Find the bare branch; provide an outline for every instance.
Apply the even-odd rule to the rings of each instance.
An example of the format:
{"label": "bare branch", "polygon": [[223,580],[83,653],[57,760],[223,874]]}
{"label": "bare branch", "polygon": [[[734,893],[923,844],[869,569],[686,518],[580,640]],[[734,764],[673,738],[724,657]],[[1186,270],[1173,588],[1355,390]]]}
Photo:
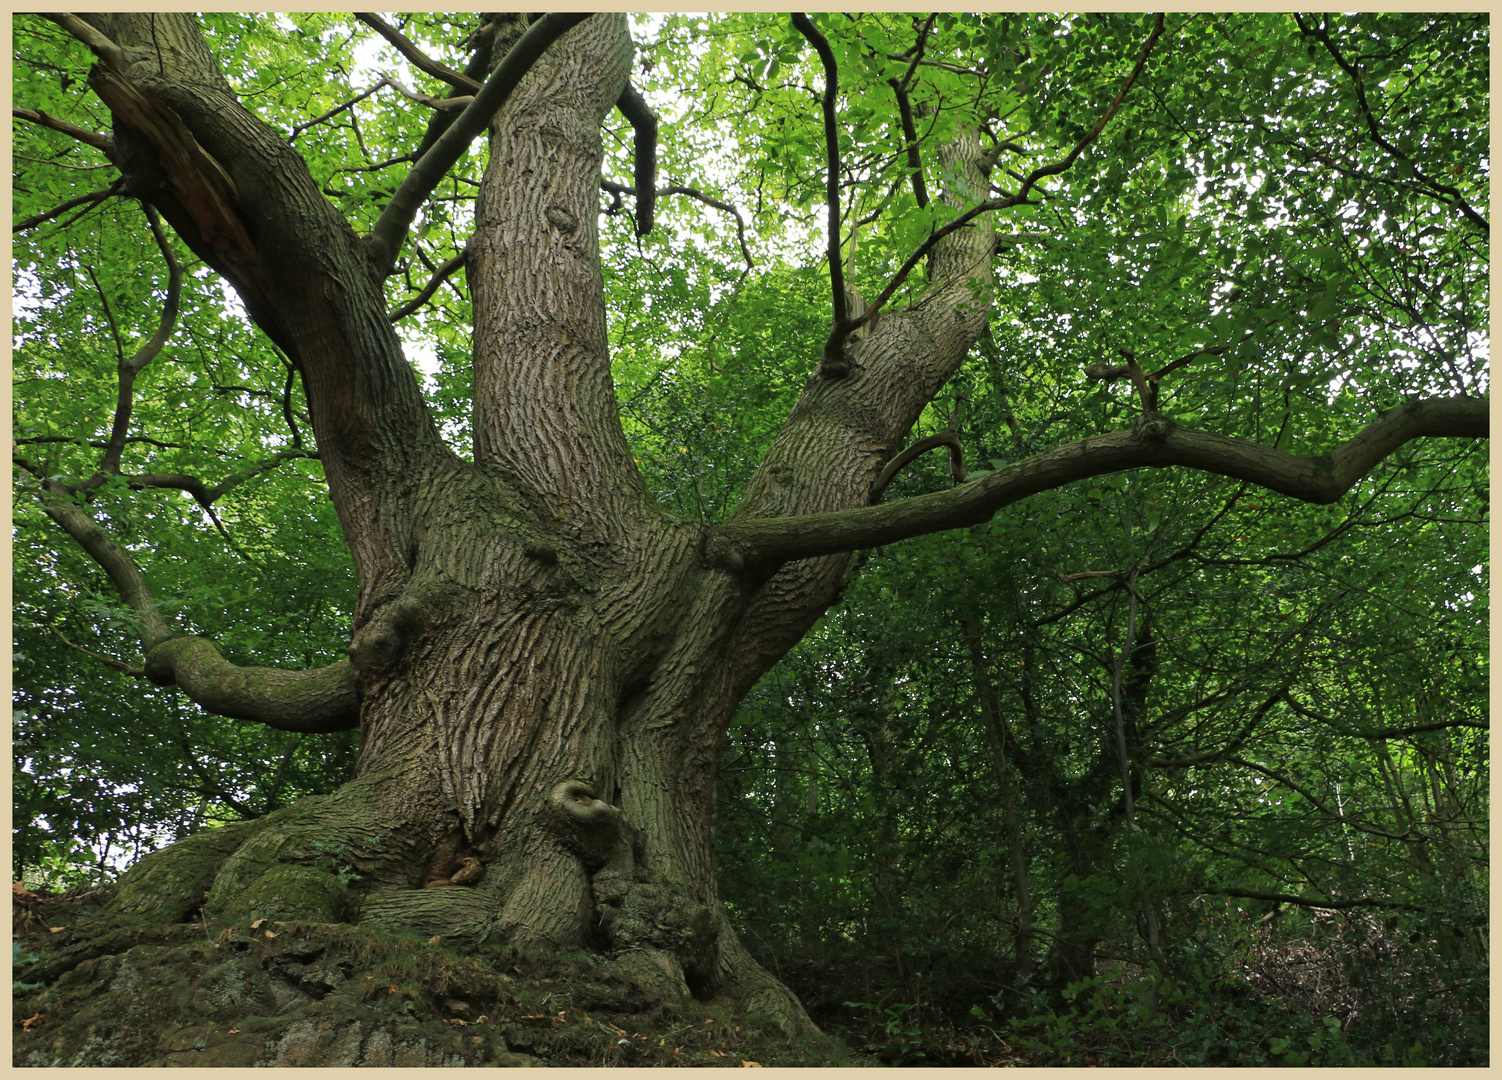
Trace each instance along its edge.
{"label": "bare branch", "polygon": [[846,367],[843,357],[844,341],[857,325],[849,318],[841,252],[839,176],[840,163],[835,102],[838,89],[838,69],[832,50],[827,40],[813,25],[805,13],[796,13],[792,15],[792,24],[808,40],[819,56],[825,74],[825,86],[821,101],[827,157],[826,188],[827,218],[827,246],[832,292],[833,328],[824,350],[824,361],[836,372]]}
{"label": "bare branch", "polygon": [[96,653],[76,645],[70,641],[58,630],[54,627],[47,627],[49,631],[56,636],[67,646],[116,670],[135,678],[145,677],[145,671],[131,666],[113,658]]}
{"label": "bare branch", "polygon": [[952,430],[946,430],[920,440],[900,453],[889,462],[872,486],[870,504],[875,505],[891,481],[903,467],[921,455],[940,446],[948,446],[952,478],[958,483],[965,481],[967,476],[964,464],[962,445],[957,434]]}
{"label": "bare branch", "polygon": [[[318,460],[320,455],[300,448],[278,451],[269,457],[227,477],[211,487],[198,477],[181,473],[119,474],[119,478],[132,488],[156,488],[186,491],[206,510],[231,490],[266,472],[272,471],[288,461],[301,459]],[[92,490],[104,482],[105,476],[101,473],[73,489],[82,492]]]}
{"label": "bare branch", "polygon": [[406,233],[422,204],[473,140],[486,126],[527,72],[552,42],[573,26],[589,17],[589,13],[569,13],[551,12],[534,22],[504,57],[469,104],[418,161],[388,203],[366,240],[370,256],[379,278],[389,276]]}
{"label": "bare branch", "polygon": [[13,117],[68,135],[78,141],[94,147],[108,154],[113,150],[113,143],[109,137],[86,129],[54,117],[42,111],[13,107],[12,112]]}
{"label": "bare branch", "polygon": [[1332,504],[1382,460],[1405,443],[1419,437],[1486,438],[1489,433],[1488,401],[1484,397],[1416,400],[1387,411],[1335,451],[1318,457],[1305,457],[1236,438],[1180,427],[1164,419],[1141,425],[1131,431],[1110,433],[1071,443],[993,472],[950,490],[876,506],[781,518],[738,521],[718,527],[727,540],[743,547],[746,558],[768,564],[871,547],[918,535],[983,523],[1003,507],[1034,494],[1086,478],[1143,467],[1183,466],[1245,480],[1273,491],[1315,504]]}
{"label": "bare branch", "polygon": [[352,99],[313,119],[293,127],[288,138],[288,142],[293,142],[304,132],[312,127],[324,122],[345,111],[349,110],[356,104],[375,93],[387,84],[385,79],[380,79],[375,84]]}
{"label": "bare branch", "polygon": [[133,385],[137,376],[159,353],[173,332],[179,308],[182,272],[154,209],[143,204],[155,240],[168,266],[167,292],[156,332],[129,358],[121,358],[118,368],[118,384],[117,403],[112,431],[98,467],[101,472],[118,474],[120,457],[126,442],[133,405]]}
{"label": "bare branch", "polygon": [[1286,686],[1280,688],[1264,700],[1248,719],[1239,732],[1224,746],[1217,750],[1194,753],[1171,758],[1154,756],[1141,762],[1142,767],[1158,769],[1183,768],[1211,764],[1235,753],[1276,704],[1286,699]]}
{"label": "bare branch", "polygon": [[382,82],[404,96],[411,100],[440,112],[457,112],[468,106],[473,100],[473,95],[468,95],[439,98],[419,93],[409,88],[392,76],[383,75]]}
{"label": "bare branch", "polygon": [[658,119],[639,92],[628,82],[618,99],[617,106],[633,128],[634,183],[636,196],[636,235],[640,237],[648,234],[653,227],[656,193]]}
{"label": "bare branch", "polygon": [[1267,901],[1323,910],[1347,910],[1361,908],[1386,908],[1422,912],[1435,910],[1429,907],[1396,901],[1369,897],[1340,900],[1323,900],[1283,893],[1277,893],[1231,887],[1219,888],[1192,889],[1196,894],[1219,895]]}
{"label": "bare branch", "polygon": [[[748,268],[754,268],[755,264],[750,253],[745,234],[745,222],[740,212],[735,206],[710,196],[695,188],[683,185],[672,185],[661,189],[656,193],[660,198],[675,195],[684,195],[735,217],[739,245]],[[636,196],[636,189],[601,179],[601,189],[618,197],[624,195]]]}
{"label": "bare branch", "polygon": [[1371,740],[1402,738],[1431,731],[1464,728],[1486,731],[1490,730],[1489,724],[1471,720],[1462,719],[1404,726],[1400,725],[1365,730],[1346,726],[1338,722],[1333,718],[1305,707],[1290,697],[1287,702],[1295,712],[1328,727],[1340,734],[1352,737]]}
{"label": "bare branch", "polygon": [[479,90],[481,84],[461,73],[453,70],[427,56],[408,39],[375,13],[357,13],[355,17],[375,30],[405,58],[421,71],[446,83],[462,93],[473,94]]}
{"label": "bare branch", "polygon": [[66,201],[49,211],[26,218],[13,226],[13,233],[21,232],[54,219],[76,207],[86,205],[91,207],[113,196],[120,195],[124,190],[124,179],[119,179],[109,188],[89,193]]}
{"label": "bare branch", "polygon": [[445,280],[465,265],[468,255],[467,249],[461,251],[438,267],[428,282],[416,297],[391,313],[389,318],[394,323],[412,314],[430,299]]}

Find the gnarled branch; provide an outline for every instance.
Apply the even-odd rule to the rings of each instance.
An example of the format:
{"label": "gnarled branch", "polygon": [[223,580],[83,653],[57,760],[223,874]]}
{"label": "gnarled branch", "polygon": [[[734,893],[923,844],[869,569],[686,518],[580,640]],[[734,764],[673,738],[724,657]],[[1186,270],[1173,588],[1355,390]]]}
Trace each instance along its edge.
{"label": "gnarled branch", "polygon": [[1128,432],[1114,432],[1074,442],[982,476],[956,488],[883,505],[791,517],[737,521],[720,526],[718,530],[750,560],[767,565],[881,545],[924,534],[983,523],[1003,507],[1034,494],[1087,478],[1142,467],[1183,466],[1245,480],[1273,491],[1315,504],[1332,504],[1389,454],[1412,439],[1423,437],[1485,438],[1489,433],[1489,406],[1486,398],[1419,399],[1387,411],[1343,445],[1320,457],[1305,457],[1245,440],[1184,428],[1163,420]]}
{"label": "gnarled branch", "polygon": [[147,655],[145,676],[160,685],[177,686],[193,701],[215,715],[262,723],[280,730],[303,732],[333,732],[357,728],[359,710],[354,671],[347,658],[318,669],[295,671],[236,665],[225,659],[215,642],[200,637],[175,637],[152,648]]}

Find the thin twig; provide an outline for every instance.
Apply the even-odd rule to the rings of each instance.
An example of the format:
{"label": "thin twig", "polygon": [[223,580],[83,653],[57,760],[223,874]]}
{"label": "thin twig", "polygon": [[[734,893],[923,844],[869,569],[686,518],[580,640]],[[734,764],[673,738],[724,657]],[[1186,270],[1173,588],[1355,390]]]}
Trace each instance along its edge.
{"label": "thin twig", "polygon": [[124,190],[125,183],[122,177],[108,188],[88,193],[66,201],[49,211],[26,218],[13,226],[13,233],[18,233],[49,221],[76,207],[88,204],[90,208],[94,205],[110,197],[121,194]]}
{"label": "thin twig", "polygon": [[415,298],[391,313],[389,317],[393,323],[411,315],[430,299],[445,280],[465,265],[468,255],[467,250],[462,250],[437,268],[428,282]]}
{"label": "thin twig", "polygon": [[[659,198],[675,195],[684,195],[711,207],[732,215],[736,222],[739,246],[749,269],[754,268],[755,264],[748,247],[745,232],[745,222],[739,210],[733,205],[708,195],[695,188],[683,185],[671,185],[656,191]],[[633,188],[610,181],[601,179],[601,189],[618,198],[625,195],[636,196],[637,192]]]}
{"label": "thin twig", "polygon": [[317,117],[302,124],[294,126],[289,136],[288,142],[294,142],[300,134],[314,126],[318,125],[351,108],[356,104],[380,90],[387,82],[383,79],[379,79],[375,84],[352,99]]}
{"label": "thin twig", "polygon": [[109,137],[77,126],[38,110],[13,107],[12,112],[13,117],[68,135],[78,141],[107,153],[112,149],[112,142]]}
{"label": "thin twig", "polygon": [[58,630],[54,627],[48,627],[47,629],[69,647],[116,670],[123,672],[133,678],[145,678],[145,671],[131,666],[107,656],[102,655],[76,645],[70,641]]}

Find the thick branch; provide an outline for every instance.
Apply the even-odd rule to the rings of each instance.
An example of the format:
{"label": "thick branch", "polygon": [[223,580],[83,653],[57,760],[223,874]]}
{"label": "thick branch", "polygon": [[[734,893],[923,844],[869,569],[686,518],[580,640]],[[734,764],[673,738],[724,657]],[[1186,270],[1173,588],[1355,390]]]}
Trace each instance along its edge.
{"label": "thick branch", "polygon": [[640,93],[628,82],[616,105],[633,128],[634,185],[636,204],[636,235],[640,237],[648,234],[653,228],[656,196],[658,120]]}
{"label": "thick branch", "polygon": [[275,729],[302,732],[333,732],[357,728],[359,711],[354,670],[349,660],[341,660],[321,668],[305,671],[290,671],[257,667],[241,667],[226,660],[214,642],[198,637],[175,637],[149,650],[146,663],[146,676],[159,685],[176,686],[207,711],[222,716],[262,723]]}
{"label": "thick branch", "polygon": [[316,732],[346,730],[359,724],[353,669],[347,659],[317,670],[300,672],[237,666],[226,661],[213,643],[201,638],[176,637],[152,599],[152,594],[133,558],[104,532],[80,506],[43,494],[42,510],[74,538],[105,571],[126,605],[138,615],[148,678],[162,685],[177,685],[206,710],[224,716],[255,721],[286,730]]}
{"label": "thick branch", "polygon": [[61,13],[42,13],[42,17],[56,23],[85,45],[109,67],[117,72],[122,71],[124,66],[124,52],[114,41],[73,13]]}
{"label": "thick branch", "polygon": [[1384,458],[1411,439],[1422,437],[1485,438],[1489,433],[1488,401],[1484,397],[1416,400],[1386,412],[1332,453],[1308,458],[1247,441],[1181,427],[1162,421],[1071,443],[994,472],[950,490],[877,506],[781,518],[736,521],[721,527],[729,540],[745,546],[747,558],[770,564],[881,545],[924,534],[983,523],[1003,507],[1034,494],[1086,478],[1141,467],[1184,466],[1244,480],[1315,505],[1334,503]]}
{"label": "thick branch", "polygon": [[958,483],[965,481],[967,476],[964,464],[962,445],[958,436],[953,430],[947,430],[920,440],[894,457],[883,470],[873,485],[870,500],[871,504],[876,504],[891,481],[902,468],[921,455],[940,446],[948,446],[952,478]]}
{"label": "thick branch", "polygon": [[421,206],[473,140],[479,135],[548,46],[568,29],[589,17],[589,13],[569,13],[551,12],[534,22],[505,56],[467,106],[409,172],[367,238],[369,254],[380,278],[390,273],[406,233]]}
{"label": "thick branch", "polygon": [[133,558],[107,535],[79,505],[51,497],[49,493],[44,493],[41,503],[43,511],[69,534],[104,570],[124,603],[140,617],[143,648],[148,651],[171,638],[172,632],[153,600],[151,592]]}
{"label": "thick branch", "polygon": [[1097,137],[1118,110],[1128,91],[1144,68],[1148,57],[1163,30],[1163,15],[1158,14],[1153,30],[1139,55],[1136,65],[1111,104],[1096,125],[1059,161],[1038,168],[1028,175],[1016,193],[980,203],[932,233],[905,261],[889,283],[858,319],[850,320],[848,326],[842,326],[838,320],[825,346],[826,357],[851,333],[876,318],[882,308],[898,290],[911,272],[942,239],[968,224],[981,214],[1025,203],[1033,187],[1044,177],[1064,172]]}
{"label": "thick branch", "polygon": [[463,94],[472,94],[478,91],[479,83],[465,75],[451,69],[427,56],[408,39],[375,13],[355,13],[355,17],[375,30],[405,58],[421,71],[450,85]]}

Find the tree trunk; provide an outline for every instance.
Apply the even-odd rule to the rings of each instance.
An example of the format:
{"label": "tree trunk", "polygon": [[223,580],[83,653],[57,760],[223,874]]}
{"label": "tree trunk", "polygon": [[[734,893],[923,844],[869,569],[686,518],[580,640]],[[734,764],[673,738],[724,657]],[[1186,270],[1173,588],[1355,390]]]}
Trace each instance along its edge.
{"label": "tree trunk", "polygon": [[[181,920],[200,907],[211,921],[315,918],[535,945],[643,952],[695,992],[726,991],[791,1030],[815,1030],[794,997],[754,962],[733,935],[717,895],[710,820],[719,747],[739,699],[835,599],[846,555],[787,563],[750,561],[722,532],[666,514],[645,492],[620,427],[609,366],[598,243],[600,124],[624,88],[632,51],[624,15],[596,15],[564,34],[531,70],[495,117],[468,269],[474,300],[474,463],[459,459],[439,438],[384,308],[378,263],[323,197],[295,152],[233,99],[189,18],[112,14],[87,18],[124,51],[124,63],[97,67],[96,89],[115,114],[118,160],[133,193],[157,205],[191,247],[235,284],[253,317],[300,370],[329,485],[353,557],[359,589],[349,652],[362,741],[355,778],[332,797],[305,800],[265,819],[192,838],[144,860],[123,880],[115,910],[143,919]],[[744,520],[864,506],[881,467],[981,330],[991,230],[981,222],[935,250],[929,296],[858,339],[851,376],[812,379],[735,517]],[[186,687],[207,681],[211,651],[161,636],[148,644],[153,679]],[[974,138],[947,153],[980,189]]]}

